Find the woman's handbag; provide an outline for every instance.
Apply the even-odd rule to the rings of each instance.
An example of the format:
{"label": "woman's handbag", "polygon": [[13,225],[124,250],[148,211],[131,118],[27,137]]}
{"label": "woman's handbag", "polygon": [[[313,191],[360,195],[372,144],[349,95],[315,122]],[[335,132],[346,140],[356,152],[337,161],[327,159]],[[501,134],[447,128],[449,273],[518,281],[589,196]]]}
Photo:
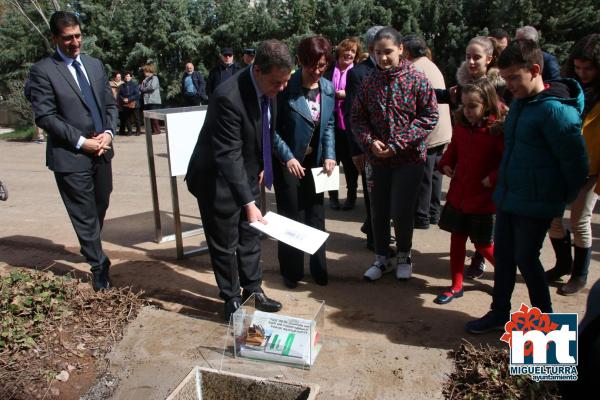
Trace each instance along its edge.
{"label": "woman's handbag", "polygon": [[124,102],[123,101],[122,106],[126,108],[132,108],[130,109],[136,108],[136,101],[130,101],[126,103]]}

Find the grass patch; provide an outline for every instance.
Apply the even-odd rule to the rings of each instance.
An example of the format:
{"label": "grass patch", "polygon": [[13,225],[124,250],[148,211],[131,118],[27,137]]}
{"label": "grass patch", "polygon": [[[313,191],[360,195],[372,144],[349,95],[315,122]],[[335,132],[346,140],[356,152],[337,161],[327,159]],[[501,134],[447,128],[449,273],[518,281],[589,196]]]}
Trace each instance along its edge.
{"label": "grass patch", "polygon": [[35,127],[32,126],[24,128],[16,129],[15,131],[7,133],[0,135],[0,140],[11,141],[31,141],[35,133]]}

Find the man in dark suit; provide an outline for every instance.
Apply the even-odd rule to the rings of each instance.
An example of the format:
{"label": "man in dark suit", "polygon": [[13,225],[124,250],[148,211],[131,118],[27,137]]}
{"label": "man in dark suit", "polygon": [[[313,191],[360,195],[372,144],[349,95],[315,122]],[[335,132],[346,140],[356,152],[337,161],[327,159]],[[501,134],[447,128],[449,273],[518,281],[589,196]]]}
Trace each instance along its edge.
{"label": "man in dark suit", "polygon": [[219,62],[214,68],[210,70],[206,83],[206,93],[210,99],[210,97],[219,85],[234,75],[241,69],[234,61],[233,51],[232,48],[226,47],[221,49],[219,58]]}
{"label": "man in dark suit", "polygon": [[54,172],[59,191],[80,243],[82,253],[91,267],[94,291],[110,288],[109,272],[110,260],[103,251],[100,235],[112,188],[111,160],[114,153],[111,145],[116,124],[117,108],[101,61],[80,53],[82,44],[82,35],[78,18],[72,13],[59,11],[54,13],[50,20],[52,40],[56,47],[56,53],[35,64],[30,70],[31,90],[31,100],[36,125],[48,132],[46,155],[46,165]]}
{"label": "man in dark suit", "polygon": [[359,92],[362,83],[364,79],[377,69],[374,57],[374,40],[376,33],[384,27],[382,26],[373,26],[365,33],[365,39],[370,57],[348,71],[346,87],[346,97],[344,115],[346,128],[349,133],[346,137],[348,138],[350,152],[354,163],[361,176],[366,212],[366,218],[361,230],[367,235],[367,247],[374,251],[374,246],[372,233],[370,205],[365,172],[365,164],[366,156],[364,151],[355,139],[352,133],[350,113],[354,99]]}
{"label": "man in dark suit", "polygon": [[273,98],[287,85],[293,64],[287,46],[276,40],[269,40],[259,44],[254,65],[239,72],[218,87],[210,99],[205,121],[189,163],[186,179],[189,191],[197,198],[213,267],[221,298],[225,300],[225,320],[251,295],[255,294],[257,308],[269,312],[281,310],[281,304],[268,298],[261,289],[262,273],[259,263],[260,255],[259,233],[248,224],[257,221],[265,222],[260,211],[260,184],[271,187],[273,180],[271,149],[277,111]]}

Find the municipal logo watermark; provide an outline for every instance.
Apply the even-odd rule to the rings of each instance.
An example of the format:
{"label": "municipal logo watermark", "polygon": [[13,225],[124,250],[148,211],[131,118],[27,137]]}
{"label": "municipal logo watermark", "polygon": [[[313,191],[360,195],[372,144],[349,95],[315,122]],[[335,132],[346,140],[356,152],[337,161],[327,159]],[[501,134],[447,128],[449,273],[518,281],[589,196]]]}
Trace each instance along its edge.
{"label": "municipal logo watermark", "polygon": [[526,304],[521,304],[520,310],[511,314],[511,320],[505,324],[505,332],[500,339],[510,345],[510,361],[509,370],[511,375],[528,375],[535,381],[577,381],[577,358],[578,352],[577,339],[578,315],[573,313],[543,313],[536,307],[529,308]]}

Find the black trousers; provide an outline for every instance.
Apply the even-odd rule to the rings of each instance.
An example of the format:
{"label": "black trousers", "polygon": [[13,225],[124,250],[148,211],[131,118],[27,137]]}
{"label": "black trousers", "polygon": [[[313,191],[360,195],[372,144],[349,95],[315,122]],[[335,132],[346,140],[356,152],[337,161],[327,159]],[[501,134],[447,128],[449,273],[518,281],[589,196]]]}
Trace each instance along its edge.
{"label": "black trousers", "polygon": [[367,179],[365,171],[363,170],[360,175],[362,184],[365,204],[366,215],[364,224],[365,225],[367,240],[369,242],[373,241],[373,233],[371,211],[371,205],[370,196],[369,192]]}
{"label": "black trousers", "polygon": [[120,113],[120,124],[119,135],[124,135],[126,127],[128,135],[132,134],[132,118],[134,121],[136,129],[136,133],[140,132],[141,123],[140,120],[139,109],[135,108],[131,108],[123,107]]}
{"label": "black trousers", "polygon": [[183,95],[184,101],[186,106],[197,106],[201,105],[201,98],[198,96],[191,96]]}
{"label": "black trousers", "polygon": [[[224,181],[219,185],[205,188],[205,193],[198,198],[199,207],[212,265],[221,298],[226,301],[241,297],[241,287],[248,293],[255,292],[262,285],[262,271],[259,264],[261,251],[259,232],[249,225],[244,209],[236,206],[229,208],[229,211],[224,211],[223,202],[232,201],[231,194]],[[260,207],[257,198],[256,205]]]}
{"label": "black trousers", "polygon": [[537,307],[544,313],[553,313],[550,293],[544,270],[539,258],[545,236],[553,218],[537,218],[513,214],[499,210],[497,211],[494,238],[494,255],[496,263],[494,270],[494,281],[492,310],[498,317],[505,318],[509,317],[511,310],[511,299],[516,280],[516,271],[518,267],[527,286],[532,307]]}
{"label": "black trousers", "polygon": [[397,252],[409,252],[412,248],[413,226],[413,217],[419,184],[422,179],[424,164],[407,164],[391,167],[371,165],[371,179],[373,183],[370,194],[372,224],[374,237],[375,251],[376,255],[388,256],[390,240],[390,217],[394,222]]}
{"label": "black trousers", "polygon": [[[315,193],[314,180],[311,173],[309,165],[303,165],[306,169],[304,178],[299,179],[290,174],[286,167],[277,161],[273,164],[274,174],[274,181],[277,209],[279,214],[317,229],[325,230],[324,193]],[[300,281],[304,275],[304,252],[278,241],[278,256],[281,275],[292,281]],[[309,263],[311,274],[321,277],[327,274],[326,257],[326,247],[324,243],[314,254],[310,256]]]}
{"label": "black trousers", "polygon": [[420,187],[415,214],[415,222],[428,225],[431,221],[435,222],[439,220],[441,209],[441,197],[443,174],[435,168],[442,156],[445,145],[442,145],[428,149],[424,172]]}
{"label": "black trousers", "polygon": [[81,248],[81,253],[94,271],[111,264],[109,259],[103,251],[101,241],[101,232],[112,189],[112,172],[111,163],[97,159],[89,170],[67,173],[55,172],[55,177],[61,197],[79,241]]}
{"label": "black trousers", "polygon": [[[346,131],[335,128],[335,144],[336,158],[339,164],[343,164],[344,173],[346,181],[348,195],[352,194],[356,195],[358,184],[358,177],[359,173],[354,164],[350,152],[347,135],[350,134]],[[330,196],[337,195],[337,191],[329,191]],[[363,185],[363,191],[365,188]]]}

